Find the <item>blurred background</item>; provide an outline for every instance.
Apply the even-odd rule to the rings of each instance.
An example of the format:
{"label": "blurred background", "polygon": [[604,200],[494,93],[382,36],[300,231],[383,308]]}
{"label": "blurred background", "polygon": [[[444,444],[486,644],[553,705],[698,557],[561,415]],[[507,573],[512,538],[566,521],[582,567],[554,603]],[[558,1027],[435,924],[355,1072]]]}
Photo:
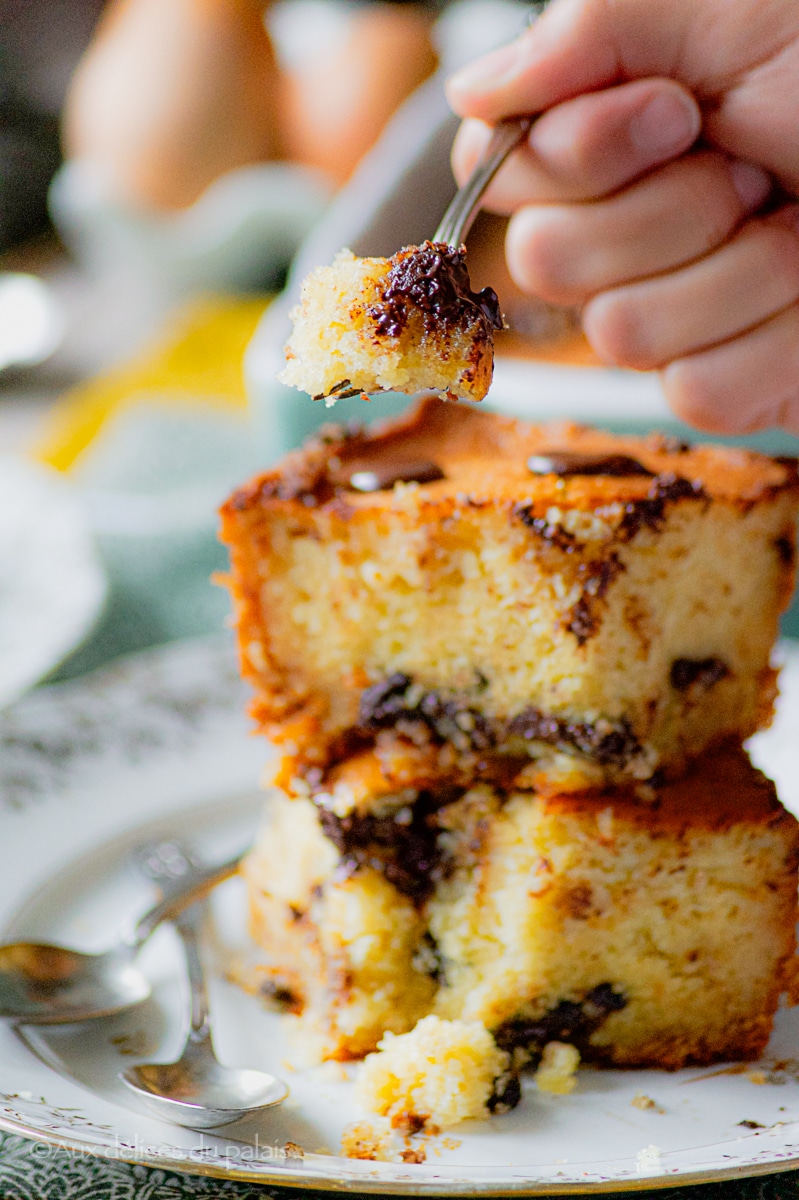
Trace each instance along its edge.
{"label": "blurred background", "polygon": [[[448,152],[457,124],[444,103],[443,78],[456,66],[513,37],[535,16],[536,6],[510,0],[371,3],[364,0],[5,0],[0,0],[0,708],[41,679],[78,674],[133,649],[222,629],[228,597],[210,578],[226,564],[215,534],[215,509],[230,488],[301,440],[327,413],[274,382],[300,277],[346,245],[359,254],[386,254],[431,235],[454,189]],[[539,303],[514,289],[503,262],[504,221],[483,214],[469,239],[474,284],[497,289],[510,327],[498,337],[496,374],[488,405],[534,418],[571,416],[620,429],[674,428],[654,377],[602,369],[582,337],[576,312]],[[375,419],[408,403],[397,395],[366,406],[358,398],[339,404],[335,417]],[[795,453],[796,439],[767,434],[749,441],[772,452]],[[796,605],[785,630],[799,635]]]}

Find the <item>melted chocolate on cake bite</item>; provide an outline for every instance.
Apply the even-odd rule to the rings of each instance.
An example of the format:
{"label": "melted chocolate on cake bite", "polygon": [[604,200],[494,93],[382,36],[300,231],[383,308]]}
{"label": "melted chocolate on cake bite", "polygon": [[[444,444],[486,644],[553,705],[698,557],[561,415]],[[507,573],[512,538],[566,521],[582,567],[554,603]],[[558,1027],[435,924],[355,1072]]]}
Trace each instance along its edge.
{"label": "melted chocolate on cake bite", "polygon": [[447,324],[458,324],[468,310],[479,315],[486,337],[490,339],[494,330],[503,330],[504,324],[496,293],[488,287],[477,293],[472,291],[465,259],[465,249],[427,241],[418,247],[406,248],[393,257],[381,301],[370,310],[370,315],[376,320],[378,335],[400,337],[406,328],[411,312],[416,311],[422,314],[425,331],[431,334]]}

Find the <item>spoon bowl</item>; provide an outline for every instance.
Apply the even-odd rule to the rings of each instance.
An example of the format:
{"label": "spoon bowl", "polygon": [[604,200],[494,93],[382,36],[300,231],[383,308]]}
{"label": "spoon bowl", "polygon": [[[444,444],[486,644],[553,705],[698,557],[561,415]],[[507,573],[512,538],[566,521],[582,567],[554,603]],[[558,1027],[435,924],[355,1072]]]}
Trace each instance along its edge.
{"label": "spoon bowl", "polygon": [[185,1055],[178,1062],[163,1064],[145,1064],[129,1068],[119,1074],[119,1078],[158,1118],[191,1128],[214,1128],[233,1123],[245,1116],[281,1103],[288,1094],[288,1088],[283,1082],[264,1072],[243,1068],[228,1068],[204,1055],[192,1061]]}
{"label": "spoon bowl", "polygon": [[125,947],[100,955],[82,953],[59,945],[19,942],[0,946],[0,1017],[12,1018],[26,1024],[63,1024],[111,1014],[140,1003],[150,995],[150,983],[134,964],[132,952]]}
{"label": "spoon bowl", "polygon": [[169,920],[236,871],[241,855],[216,867],[193,869],[177,882],[168,895],[139,919],[130,935],[104,953],[88,954],[58,945],[23,941],[0,945],[0,1018],[35,1025],[64,1024],[123,1011],[146,999],[150,993],[150,983],[135,965],[136,956],[147,939],[162,922]]}
{"label": "spoon bowl", "polygon": [[226,1125],[281,1103],[288,1096],[288,1086],[268,1073],[246,1068],[232,1068],[219,1063],[214,1049],[206,974],[200,951],[200,932],[203,903],[181,913],[173,923],[183,942],[190,992],[190,1013],[188,1034],[180,1057],[171,1063],[143,1063],[119,1072],[118,1079],[160,1118],[189,1128],[208,1129]]}

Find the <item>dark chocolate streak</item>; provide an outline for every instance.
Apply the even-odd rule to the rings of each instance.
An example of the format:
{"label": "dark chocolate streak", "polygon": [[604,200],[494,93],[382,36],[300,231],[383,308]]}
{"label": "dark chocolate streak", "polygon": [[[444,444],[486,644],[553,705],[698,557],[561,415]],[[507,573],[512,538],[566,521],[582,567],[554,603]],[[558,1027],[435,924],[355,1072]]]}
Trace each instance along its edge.
{"label": "dark chocolate streak", "polygon": [[700,481],[690,481],[671,472],[655,477],[645,499],[631,502],[625,505],[624,514],[619,529],[630,540],[644,527],[658,533],[664,523],[666,506],[669,502],[684,499],[704,500],[709,499]]}
{"label": "dark chocolate streak", "polygon": [[341,817],[321,807],[318,811],[323,832],[335,845],[342,857],[344,870],[371,867],[381,872],[389,882],[418,905],[424,903],[433,892],[438,881],[445,877],[447,869],[446,857],[437,842],[438,830],[433,819],[436,810],[454,800],[460,793],[460,789],[444,787],[434,793],[421,791],[412,807],[402,810],[403,821],[397,821],[396,816],[381,817],[353,814]]}
{"label": "dark chocolate streak", "polygon": [[553,1009],[538,1018],[513,1018],[500,1025],[493,1033],[497,1045],[508,1053],[520,1048],[531,1055],[531,1065],[536,1066],[546,1043],[553,1041],[567,1042],[576,1045],[584,1054],[591,1036],[612,1013],[622,1010],[627,1004],[626,998],[609,983],[603,983],[589,991],[580,1002],[562,1001]]}
{"label": "dark chocolate streak", "polygon": [[531,707],[507,721],[492,721],[464,705],[452,700],[444,700],[435,692],[425,692],[415,705],[410,706],[405,697],[412,682],[408,675],[395,673],[364,691],[361,696],[359,724],[362,733],[369,734],[383,728],[395,727],[404,722],[423,722],[437,738],[480,751],[490,751],[502,746],[508,739],[522,739],[575,750],[601,764],[625,765],[640,752],[641,746],[627,721],[614,722],[580,723],[554,717]]}
{"label": "dark chocolate streak", "polygon": [[414,705],[410,705],[406,697],[412,682],[410,677],[402,673],[394,673],[386,679],[366,689],[361,696],[359,714],[359,728],[366,733],[373,733],[382,728],[390,728],[405,720],[422,722],[433,733],[444,742],[450,741],[461,747],[480,751],[489,750],[495,746],[497,739],[493,724],[480,714],[453,700],[445,700],[435,692],[425,692]]}
{"label": "dark chocolate streak", "polygon": [[795,544],[792,538],[786,536],[776,539],[774,544],[780,561],[784,566],[789,568],[793,566],[796,554],[796,549]]}
{"label": "dark chocolate streak", "polygon": [[533,707],[529,707],[508,723],[508,734],[532,741],[574,749],[591,759],[603,765],[615,765],[623,767],[640,753],[641,746],[626,719],[615,723],[607,721],[592,723],[571,722],[545,714]]}
{"label": "dark chocolate streak", "polygon": [[640,476],[653,477],[655,474],[634,458],[618,454],[592,454],[558,450],[532,455],[527,461],[528,470],[534,475],[555,474],[561,476],[573,476],[578,475],[593,476],[597,475],[619,477]]}
{"label": "dark chocolate streak", "polygon": [[[625,504],[623,516],[618,528],[618,535],[621,540],[630,541],[643,527],[658,532],[664,523],[666,507],[669,502],[684,499],[704,500],[708,499],[701,482],[689,480],[671,473],[655,476],[646,497]],[[551,523],[544,517],[535,516],[531,504],[516,504],[513,509],[513,515],[542,540],[568,554],[576,552],[580,545],[574,536],[556,523]]]}
{"label": "dark chocolate streak", "polygon": [[285,982],[278,978],[266,978],[259,986],[259,995],[272,1007],[280,1011],[300,1014],[303,1009],[302,997]]}
{"label": "dark chocolate streak", "polygon": [[566,553],[574,553],[578,545],[575,536],[555,523],[551,523],[544,517],[535,517],[531,505],[518,504],[514,506],[513,515],[543,541]]}
{"label": "dark chocolate streak", "polygon": [[488,287],[478,293],[472,292],[465,260],[465,250],[427,241],[420,246],[402,251],[393,259],[381,301],[370,310],[370,314],[376,321],[378,335],[399,337],[406,328],[411,311],[421,311],[426,332],[435,332],[446,322],[457,323],[470,310],[479,314],[486,336],[490,338],[492,329],[501,330],[504,325],[496,293]]}
{"label": "dark chocolate streak", "polygon": [[584,578],[582,595],[569,612],[566,627],[576,637],[578,644],[582,645],[598,632],[601,622],[597,609],[598,602],[604,599],[608,589],[617,576],[626,569],[615,553],[611,553],[607,558],[595,562],[581,563],[578,572]]}
{"label": "dark chocolate streak", "polygon": [[512,1071],[508,1071],[495,1080],[492,1092],[486,1104],[491,1113],[497,1114],[509,1111],[516,1107],[521,1099],[521,1083],[518,1073]]}
{"label": "dark chocolate streak", "polygon": [[730,674],[730,669],[724,661],[715,657],[711,657],[699,660],[684,658],[675,659],[672,664],[670,674],[670,683],[675,690],[684,691],[696,683],[703,690],[708,690],[718,682]]}
{"label": "dark chocolate streak", "polygon": [[392,488],[398,482],[414,482],[422,484],[445,479],[445,474],[437,464],[429,460],[393,460],[389,459],[370,466],[361,466],[359,470],[350,475],[348,481],[350,489],[363,493],[370,493]]}
{"label": "dark chocolate streak", "polygon": [[446,979],[445,965],[437,941],[428,929],[422,936],[419,948],[414,957],[414,967],[422,973],[427,974],[439,985],[445,983]]}

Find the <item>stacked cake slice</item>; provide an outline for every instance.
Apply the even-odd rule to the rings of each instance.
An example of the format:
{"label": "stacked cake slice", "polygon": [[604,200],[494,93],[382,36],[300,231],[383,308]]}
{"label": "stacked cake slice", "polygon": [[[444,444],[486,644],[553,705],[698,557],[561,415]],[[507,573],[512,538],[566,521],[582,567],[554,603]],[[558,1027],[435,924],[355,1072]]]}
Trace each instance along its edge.
{"label": "stacked cake slice", "polygon": [[404,1034],[426,1016],[483,1024],[512,1063],[537,1062],[548,1042],[571,1043],[588,1059],[623,1065],[678,1066],[757,1056],[768,1038],[779,996],[792,988],[799,834],[768,780],[751,766],[740,743],[770,720],[777,685],[769,656],[794,583],[797,465],[744,451],[686,445],[657,435],[638,441],[566,424],[539,427],[430,400],[376,434],[334,427],[230,498],[223,511],[243,671],[255,688],[254,714],[262,730],[284,746],[262,836],[245,866],[254,936],[266,956],[265,989],[295,1011],[322,1058],[355,1059],[373,1050],[385,1033]]}

